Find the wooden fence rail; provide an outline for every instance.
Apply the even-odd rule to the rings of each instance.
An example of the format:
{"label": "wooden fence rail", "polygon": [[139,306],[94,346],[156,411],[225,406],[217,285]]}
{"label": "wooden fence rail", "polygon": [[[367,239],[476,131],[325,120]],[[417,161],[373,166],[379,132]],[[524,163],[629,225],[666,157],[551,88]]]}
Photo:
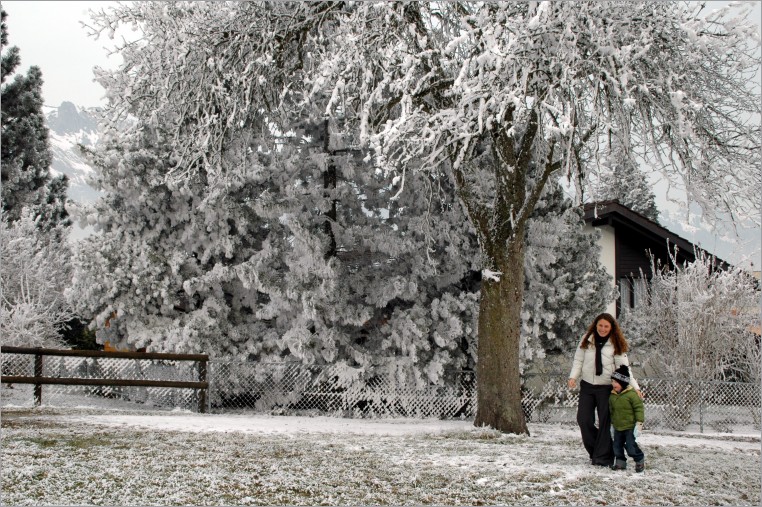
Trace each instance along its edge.
{"label": "wooden fence rail", "polygon": [[[198,412],[206,412],[208,383],[207,378],[207,371],[208,355],[202,354],[183,354],[161,353],[93,351],[85,350],[68,350],[3,346],[0,349],[1,354],[11,354],[34,355],[34,376],[4,375],[0,376],[0,382],[10,384],[34,384],[34,396],[37,407],[41,404],[41,397],[42,385],[72,385],[117,386],[155,387],[199,389]],[[198,366],[198,381],[151,380],[135,379],[56,377],[43,377],[43,356],[53,356],[144,360],[195,361]]]}

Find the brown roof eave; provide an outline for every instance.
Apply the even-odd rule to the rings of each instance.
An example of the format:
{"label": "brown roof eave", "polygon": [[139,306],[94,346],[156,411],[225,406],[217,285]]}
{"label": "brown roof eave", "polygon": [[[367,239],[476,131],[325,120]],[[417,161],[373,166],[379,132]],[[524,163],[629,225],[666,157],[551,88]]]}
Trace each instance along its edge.
{"label": "brown roof eave", "polygon": [[[672,232],[653,221],[621,204],[616,200],[584,204],[584,217],[586,222],[594,226],[609,225],[613,226],[619,223],[639,231],[657,242],[662,241],[676,246],[685,255],[693,259],[696,251],[703,251],[711,255],[711,253]],[[717,264],[721,269],[726,269],[731,265],[718,257],[714,256]]]}

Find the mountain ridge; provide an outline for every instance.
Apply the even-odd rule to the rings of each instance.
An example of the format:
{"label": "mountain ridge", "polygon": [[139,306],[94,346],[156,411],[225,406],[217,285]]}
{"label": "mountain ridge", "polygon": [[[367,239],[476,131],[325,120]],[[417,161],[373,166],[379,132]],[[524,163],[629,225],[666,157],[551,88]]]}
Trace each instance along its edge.
{"label": "mountain ridge", "polygon": [[95,174],[95,170],[80,151],[79,145],[94,147],[100,139],[100,134],[96,115],[99,108],[80,108],[65,100],[60,106],[56,107],[45,106],[48,110],[45,114],[46,124],[49,131],[48,139],[52,157],[51,170],[52,175],[57,176],[63,174],[69,178],[69,184],[68,197],[77,203],[86,203],[93,202],[102,194],[90,185],[90,178]]}

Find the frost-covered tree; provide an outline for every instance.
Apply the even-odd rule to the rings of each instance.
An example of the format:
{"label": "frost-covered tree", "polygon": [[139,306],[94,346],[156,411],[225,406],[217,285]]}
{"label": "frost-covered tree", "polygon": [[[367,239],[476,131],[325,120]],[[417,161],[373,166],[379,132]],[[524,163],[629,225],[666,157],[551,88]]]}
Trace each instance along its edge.
{"label": "frost-covered tree", "polygon": [[[205,351],[216,357],[269,360],[296,359],[308,364],[334,364],[347,377],[413,371],[418,382],[442,382],[444,369],[466,367],[475,350],[462,343],[473,337],[476,293],[461,291],[461,283],[479,265],[476,244],[449,182],[423,175],[407,183],[419,191],[391,204],[389,197],[397,188],[338,137],[315,108],[294,109],[284,118],[253,108],[239,129],[220,141],[219,160],[200,160],[187,168],[192,178],[166,178],[182,153],[164,133],[173,131],[176,115],[157,113],[155,92],[115,93],[111,111],[137,118],[133,129],[113,132],[92,159],[100,169],[99,186],[107,195],[83,218],[101,231],[79,247],[74,298],[83,312],[94,315],[100,341],[164,350]],[[185,57],[194,83],[207,81],[219,69],[189,62],[207,62],[207,49],[193,40],[177,41],[188,34],[162,15],[167,10],[187,8],[186,20],[193,26],[206,16],[212,33],[220,28],[206,8],[216,12],[217,6],[143,5],[132,13],[141,19],[148,44],[143,51],[125,50],[126,65],[159,70],[178,49]],[[105,79],[113,91],[120,89],[119,75]],[[188,136],[198,124],[187,121]],[[170,96],[162,106],[172,108]],[[209,222],[229,226],[210,228]],[[266,100],[260,93],[251,100]]]}
{"label": "frost-covered tree", "polygon": [[657,223],[659,214],[655,200],[655,196],[645,173],[639,168],[631,150],[624,150],[620,142],[613,138],[609,147],[602,150],[605,154],[599,174],[590,176],[590,181],[591,194],[594,201],[616,200],[621,204]]}
{"label": "frost-covered tree", "polygon": [[[100,232],[80,243],[76,257],[76,278],[71,294],[82,312],[95,317],[100,342],[170,351],[203,351],[219,358],[271,360],[295,359],[308,364],[330,364],[348,378],[384,373],[415,372],[417,382],[443,382],[444,370],[467,366],[470,351],[460,341],[473,335],[476,294],[461,291],[460,283],[475,267],[477,248],[453,194],[421,175],[418,193],[389,206],[388,194],[394,190],[385,179],[364,167],[365,163],[339,146],[322,147],[310,125],[279,141],[277,151],[252,155],[249,171],[222,193],[203,183],[166,184],[162,177],[172,156],[157,139],[161,136],[138,122],[135,132],[107,137],[100,151],[92,154],[100,174],[96,184],[106,195],[83,217]],[[335,171],[337,183],[326,188],[324,177],[329,166]],[[323,226],[330,220],[330,236]]]}
{"label": "frost-covered tree", "polygon": [[[163,182],[172,157],[159,129],[138,128],[114,141],[112,131],[104,137],[102,154],[92,159],[100,170],[94,185],[106,195],[81,218],[101,232],[85,239],[78,246],[74,261],[75,275],[70,297],[84,317],[95,319],[99,342],[109,341],[113,345],[151,346],[161,351],[208,352],[216,357],[245,357],[247,351],[238,349],[250,342],[249,337],[266,335],[267,330],[253,319],[244,318],[257,310],[259,294],[245,289],[237,273],[261,247],[268,225],[256,216],[253,197],[266,190],[265,182],[255,176],[264,154],[252,153],[251,178],[229,182],[226,188],[209,193],[205,180],[198,178],[176,187]],[[224,343],[219,340],[221,333],[229,338]]]}
{"label": "frost-covered tree", "polygon": [[643,299],[637,307],[625,311],[622,321],[631,331],[629,336],[647,351],[646,363],[672,378],[714,380],[726,381],[731,380],[759,383],[761,354],[758,330],[760,325],[759,306],[760,290],[758,281],[743,269],[731,266],[721,270],[714,259],[703,252],[698,252],[694,262],[674,266],[676,260],[672,257],[672,266],[662,266],[652,258],[651,278]]}
{"label": "frost-covered tree", "polygon": [[6,24],[7,13],[2,10],[2,86],[0,90],[2,106],[0,113],[2,128],[2,142],[0,146],[1,186],[2,209],[6,220],[14,221],[19,219],[24,207],[30,207],[37,218],[38,227],[48,230],[54,229],[58,223],[69,225],[70,221],[65,207],[68,182],[65,174],[54,178],[50,175],[51,155],[48,143],[48,133],[42,108],[42,73],[37,66],[30,67],[26,75],[16,75],[7,83],[21,61],[18,47],[8,47],[8,32]]}
{"label": "frost-covered tree", "polygon": [[[663,171],[663,177],[682,186],[708,216],[759,217],[759,128],[749,115],[759,115],[759,99],[750,82],[759,66],[756,27],[727,8],[704,16],[699,5],[674,2],[299,3],[291,4],[245,2],[220,4],[141,3],[118,8],[95,19],[96,27],[107,31],[120,23],[134,24],[143,30],[141,41],[124,47],[125,65],[115,73],[100,74],[113,102],[112,117],[128,113],[161,123],[173,152],[164,174],[166,182],[202,180],[218,193],[248,169],[251,144],[232,150],[243,126],[288,133],[298,112],[317,105],[340,129],[336,137],[357,138],[377,171],[394,177],[400,199],[413,173],[443,174],[453,186],[478,239],[483,274],[478,315],[478,405],[475,423],[510,432],[527,432],[521,405],[519,356],[527,224],[550,176],[560,168],[570,181],[583,185],[587,166],[597,163],[594,149],[615,131],[628,151],[640,145],[650,165]],[[477,163],[484,150],[492,151],[491,164]],[[266,111],[267,121],[251,120]]]}
{"label": "frost-covered tree", "polygon": [[3,9],[1,32],[2,55],[0,59],[2,70],[0,90],[2,141],[0,145],[0,198],[2,202],[0,209],[0,333],[3,344],[30,346],[58,346],[62,344],[59,334],[74,315],[62,295],[70,280],[70,251],[67,239],[70,222],[65,206],[68,182],[65,176],[52,178],[50,172],[51,155],[48,144],[48,133],[42,110],[42,74],[38,67],[30,67],[26,75],[13,75],[21,61],[18,47],[8,47],[7,13]]}
{"label": "frost-covered tree", "polygon": [[5,213],[0,214],[0,257],[2,264],[0,271],[1,300],[0,315],[0,339],[3,345],[62,347],[60,332],[74,315],[64,296],[64,291],[71,279],[70,251],[63,225],[59,224],[51,231],[43,231],[37,222],[42,218],[36,218],[28,207],[18,219],[12,222],[6,219]]}
{"label": "frost-covered tree", "polygon": [[598,243],[598,231],[585,231],[584,211],[565,196],[561,184],[555,179],[551,179],[539,199],[527,224],[526,237],[525,286],[522,316],[522,359],[526,361],[545,357],[546,353],[566,353],[574,348],[587,325],[600,313],[612,299],[613,293],[608,274],[600,263],[600,247]]}

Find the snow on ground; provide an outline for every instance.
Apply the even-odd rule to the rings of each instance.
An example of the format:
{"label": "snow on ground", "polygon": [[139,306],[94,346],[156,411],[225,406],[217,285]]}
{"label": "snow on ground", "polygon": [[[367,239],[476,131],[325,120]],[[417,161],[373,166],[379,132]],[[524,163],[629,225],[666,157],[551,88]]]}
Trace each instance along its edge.
{"label": "snow on ground", "polygon": [[71,418],[75,422],[121,427],[135,427],[163,431],[211,432],[226,433],[234,432],[252,434],[286,433],[290,434],[311,433],[342,433],[360,435],[375,435],[396,436],[470,430],[473,426],[472,421],[452,421],[401,419],[351,419],[319,416],[311,417],[286,416],[262,414],[232,415],[181,414],[174,413],[169,415],[146,415],[110,414]]}
{"label": "snow on ground", "polygon": [[474,427],[471,421],[396,419],[344,419],[331,417],[258,414],[198,414],[185,411],[142,411],[115,403],[111,408],[88,406],[88,400],[72,400],[69,407],[13,406],[6,396],[0,414],[2,445],[2,505],[337,505],[426,504],[449,505],[760,505],[760,435],[644,432],[640,440],[647,459],[647,473],[617,472],[589,465],[574,425],[529,424],[531,436],[502,434],[490,429]]}
{"label": "snow on ground", "polygon": [[[67,417],[71,422],[124,428],[133,427],[161,431],[230,433],[259,434],[285,433],[290,434],[313,433],[327,433],[360,435],[395,436],[428,434],[432,435],[453,432],[469,432],[476,429],[471,420],[405,419],[353,419],[319,416],[292,416],[261,414],[231,415],[184,413],[175,412],[171,414],[146,414],[138,415],[119,413]],[[662,445],[680,445],[688,447],[709,447],[727,450],[749,449],[757,451],[760,447],[760,435],[680,433],[668,433],[654,434],[646,431],[640,438],[641,442]],[[547,431],[551,428],[557,437],[574,438],[578,436],[577,427],[534,424],[529,423],[530,433]],[[52,416],[57,420],[61,416]]]}

